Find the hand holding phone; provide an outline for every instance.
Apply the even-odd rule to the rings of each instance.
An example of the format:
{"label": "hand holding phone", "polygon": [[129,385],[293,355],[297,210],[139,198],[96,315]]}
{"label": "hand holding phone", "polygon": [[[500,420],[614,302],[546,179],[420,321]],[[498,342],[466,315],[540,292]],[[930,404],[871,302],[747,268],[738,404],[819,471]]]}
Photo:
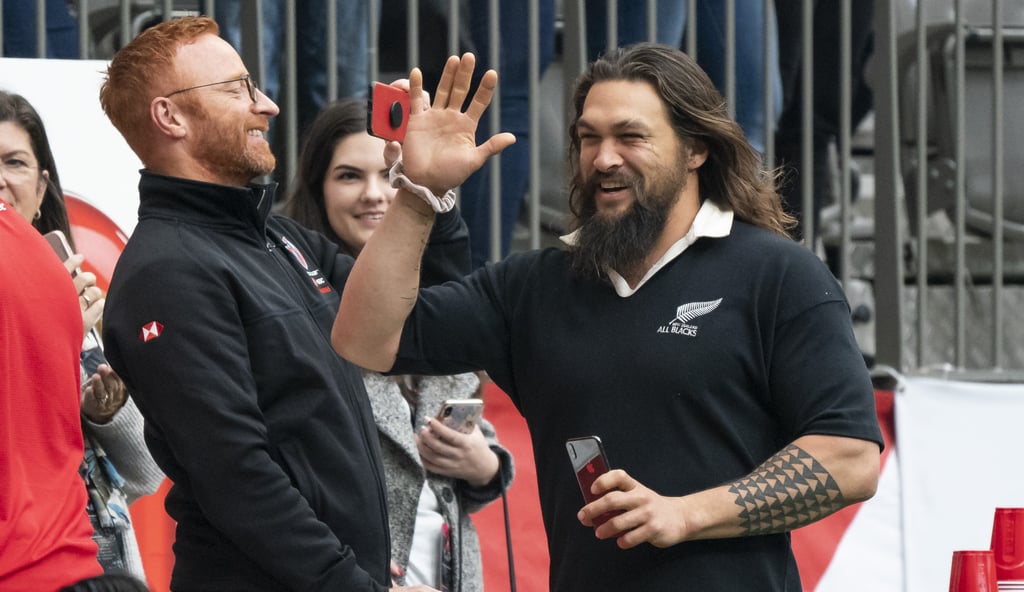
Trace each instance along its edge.
{"label": "hand holding phone", "polygon": [[410,113],[410,98],[408,93],[396,87],[375,81],[371,86],[368,102],[367,132],[382,139],[400,142],[404,140]]}
{"label": "hand holding phone", "polygon": [[457,431],[468,434],[473,431],[482,414],[483,404],[482,399],[449,399],[444,401],[436,416],[437,421]]}
{"label": "hand holding phone", "polygon": [[[591,492],[591,487],[598,477],[611,470],[601,441],[598,436],[586,436],[566,440],[566,448],[582,494],[586,504],[596,501],[600,497]],[[607,512],[593,519],[594,527],[599,526],[611,518],[621,513],[621,511]]]}
{"label": "hand holding phone", "polygon": [[[74,254],[72,249],[64,233],[61,230],[57,229],[46,233],[43,236],[51,247],[55,252],[62,263]],[[71,270],[72,277],[77,276],[79,269]]]}

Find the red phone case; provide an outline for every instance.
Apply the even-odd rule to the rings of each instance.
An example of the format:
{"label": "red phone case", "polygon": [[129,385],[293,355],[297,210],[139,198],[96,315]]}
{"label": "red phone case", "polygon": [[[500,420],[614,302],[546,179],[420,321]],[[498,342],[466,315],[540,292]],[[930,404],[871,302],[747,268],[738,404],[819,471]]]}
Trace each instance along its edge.
{"label": "red phone case", "polygon": [[[573,466],[584,501],[588,504],[600,498],[591,492],[591,487],[597,478],[609,470],[607,459],[600,440],[596,435],[587,437],[573,438],[566,441],[566,448]],[[593,520],[595,527],[599,526],[611,518],[621,513],[620,511],[603,513]]]}
{"label": "red phone case", "polygon": [[403,141],[407,129],[410,110],[410,98],[408,93],[398,88],[376,81],[372,86],[369,97],[367,131],[371,134],[386,140]]}

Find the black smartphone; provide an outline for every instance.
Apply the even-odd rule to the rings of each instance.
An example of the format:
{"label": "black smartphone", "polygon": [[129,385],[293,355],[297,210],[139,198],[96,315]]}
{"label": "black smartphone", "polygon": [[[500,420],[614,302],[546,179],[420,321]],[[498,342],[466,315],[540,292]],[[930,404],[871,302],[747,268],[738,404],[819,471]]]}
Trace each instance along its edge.
{"label": "black smartphone", "polygon": [[[583,437],[571,438],[566,441],[566,448],[584,500],[588,504],[600,498],[591,492],[591,486],[598,477],[611,469],[600,438],[592,435]],[[594,519],[594,527],[598,526],[621,512],[617,511],[603,514]]]}
{"label": "black smartphone", "polygon": [[[72,249],[65,235],[61,230],[57,229],[46,233],[43,236],[62,262],[66,261],[73,253]],[[73,276],[77,275],[79,269],[76,269],[71,272]]]}
{"label": "black smartphone", "polygon": [[436,416],[437,420],[445,425],[462,433],[470,433],[481,417],[483,408],[483,401],[479,399],[449,399],[444,401]]}
{"label": "black smartphone", "polygon": [[410,98],[408,93],[391,85],[375,82],[371,85],[368,96],[367,131],[372,135],[387,140],[403,142],[407,128],[410,110]]}

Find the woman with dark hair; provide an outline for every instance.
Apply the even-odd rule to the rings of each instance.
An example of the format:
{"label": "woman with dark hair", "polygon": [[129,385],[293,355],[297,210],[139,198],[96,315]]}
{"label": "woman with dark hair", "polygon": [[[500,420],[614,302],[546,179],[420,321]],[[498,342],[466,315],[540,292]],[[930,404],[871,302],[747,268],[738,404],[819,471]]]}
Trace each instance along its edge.
{"label": "woman with dark hair", "polygon": [[[472,373],[444,376],[415,376],[385,377],[375,372],[364,372],[364,380],[377,426],[385,472],[392,546],[392,571],[397,583],[406,585],[425,584],[442,590],[471,592],[484,589],[478,538],[469,515],[499,497],[512,482],[511,454],[498,443],[492,424],[481,418],[468,434],[451,429],[434,419],[445,400],[479,397],[480,380]],[[391,187],[383,154],[385,142],[366,133],[366,101],[342,100],[328,105],[315,119],[305,139],[294,187],[283,207],[283,213],[331,238],[344,251],[356,257],[381,221],[397,190]],[[437,272],[431,281],[441,281],[445,272]]]}
{"label": "woman with dark hair", "polygon": [[164,477],[147,450],[143,436],[143,419],[121,380],[107,364],[95,328],[102,314],[104,300],[94,274],[78,269],[84,260],[84,255],[74,253],[74,242],[58,174],[43,122],[25,97],[0,90],[0,169],[4,177],[0,197],[42,234],[57,230],[61,231],[71,247],[71,254],[63,263],[72,276],[81,309],[84,335],[80,358],[83,388],[80,401],[82,430],[85,440],[85,455],[80,471],[89,495],[88,513],[94,529],[93,538],[99,546],[99,560],[106,572],[127,572],[144,579],[139,551],[127,507],[137,498],[155,492]]}

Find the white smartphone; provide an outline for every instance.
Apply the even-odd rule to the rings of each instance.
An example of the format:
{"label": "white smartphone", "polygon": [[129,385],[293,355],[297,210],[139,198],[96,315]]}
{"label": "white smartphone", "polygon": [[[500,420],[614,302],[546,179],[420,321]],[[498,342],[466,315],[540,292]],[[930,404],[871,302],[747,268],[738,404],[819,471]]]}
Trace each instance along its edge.
{"label": "white smartphone", "polygon": [[445,425],[462,433],[471,433],[482,415],[483,403],[482,399],[449,399],[444,401],[435,418]]}
{"label": "white smartphone", "polygon": [[[61,230],[57,229],[46,233],[43,235],[58,256],[61,262],[65,261],[74,253],[65,235]],[[76,269],[71,272],[73,276],[77,275],[79,269]]]}

